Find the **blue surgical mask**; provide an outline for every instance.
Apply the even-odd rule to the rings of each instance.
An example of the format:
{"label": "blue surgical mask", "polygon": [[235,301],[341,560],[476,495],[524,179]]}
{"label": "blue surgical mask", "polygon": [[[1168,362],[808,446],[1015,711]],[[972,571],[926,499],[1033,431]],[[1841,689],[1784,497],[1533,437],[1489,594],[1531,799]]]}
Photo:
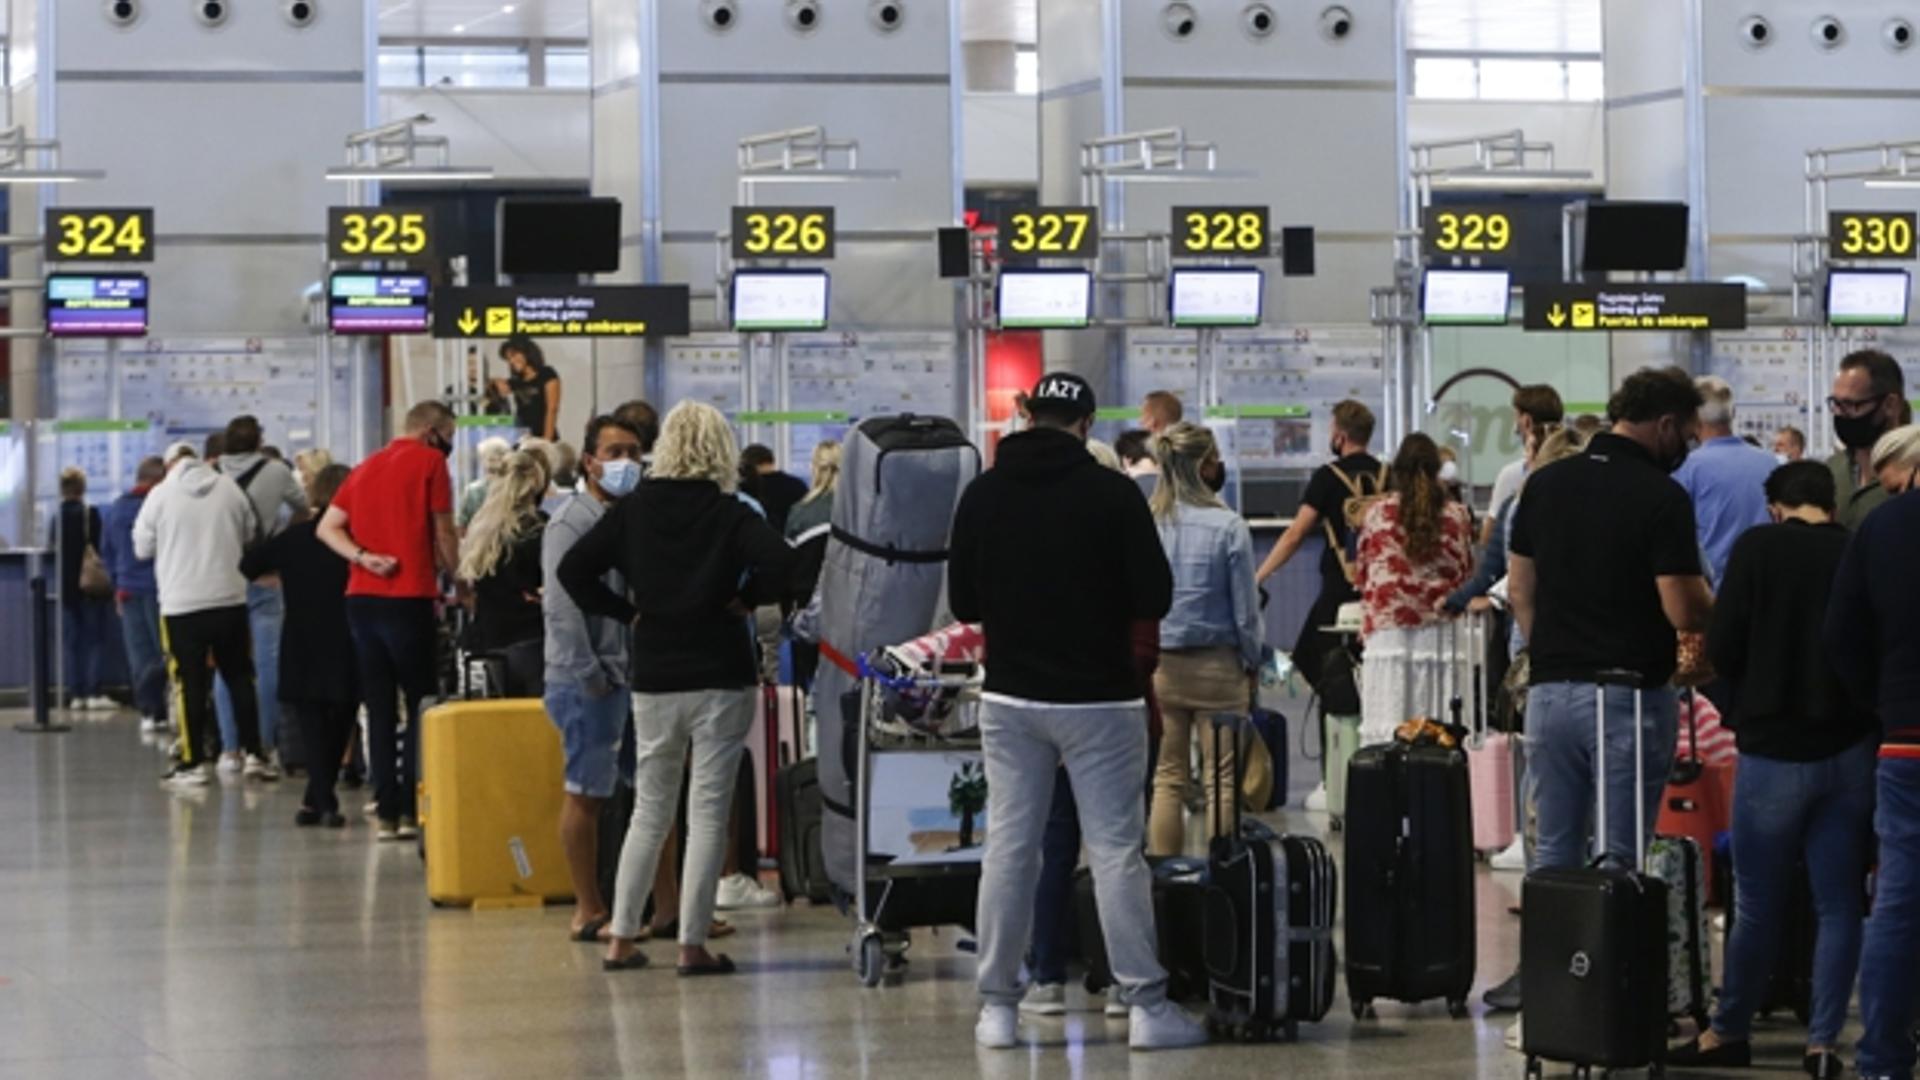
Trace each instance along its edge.
{"label": "blue surgical mask", "polygon": [[639,463],[628,459],[616,459],[601,463],[599,486],[603,492],[616,499],[631,493],[637,486],[641,477],[641,469]]}

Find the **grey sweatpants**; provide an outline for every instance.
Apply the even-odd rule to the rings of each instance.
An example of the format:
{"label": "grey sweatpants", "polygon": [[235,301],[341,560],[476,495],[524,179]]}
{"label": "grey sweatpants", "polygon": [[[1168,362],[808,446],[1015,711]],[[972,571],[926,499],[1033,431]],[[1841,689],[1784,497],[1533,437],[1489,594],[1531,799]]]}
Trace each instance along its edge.
{"label": "grey sweatpants", "polygon": [[988,792],[987,835],[977,912],[979,993],[990,1004],[1016,1005],[1022,997],[1021,968],[1029,943],[1045,826],[1049,815],[1056,767],[1065,764],[1074,792],[1110,964],[1126,1003],[1149,1006],[1164,1000],[1167,975],[1157,961],[1157,937],[1152,913],[1151,876],[1143,854],[1145,817],[1140,788],[1147,762],[1147,726],[1144,706],[1054,707],[987,701],[981,725]]}

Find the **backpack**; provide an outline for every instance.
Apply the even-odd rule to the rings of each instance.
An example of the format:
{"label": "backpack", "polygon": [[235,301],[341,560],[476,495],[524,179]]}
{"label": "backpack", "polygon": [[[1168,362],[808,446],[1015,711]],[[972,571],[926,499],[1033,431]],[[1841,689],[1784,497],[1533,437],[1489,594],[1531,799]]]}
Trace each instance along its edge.
{"label": "backpack", "polygon": [[1382,463],[1377,474],[1362,474],[1357,477],[1350,476],[1336,465],[1329,464],[1330,471],[1348,490],[1349,496],[1344,502],[1342,511],[1347,530],[1346,540],[1343,544],[1330,519],[1322,521],[1330,550],[1334,552],[1346,580],[1350,585],[1356,581],[1355,564],[1357,559],[1358,533],[1373,505],[1387,496],[1388,466]]}

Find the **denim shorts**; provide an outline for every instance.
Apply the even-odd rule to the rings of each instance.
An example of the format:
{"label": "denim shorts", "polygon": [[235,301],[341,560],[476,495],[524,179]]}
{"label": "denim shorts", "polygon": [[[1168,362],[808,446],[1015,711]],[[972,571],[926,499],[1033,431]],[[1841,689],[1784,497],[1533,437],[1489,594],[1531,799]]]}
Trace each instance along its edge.
{"label": "denim shorts", "polygon": [[619,753],[629,714],[630,699],[623,687],[596,698],[575,685],[549,683],[544,699],[546,712],[561,733],[565,759],[565,790],[572,795],[605,799],[613,794],[620,775]]}

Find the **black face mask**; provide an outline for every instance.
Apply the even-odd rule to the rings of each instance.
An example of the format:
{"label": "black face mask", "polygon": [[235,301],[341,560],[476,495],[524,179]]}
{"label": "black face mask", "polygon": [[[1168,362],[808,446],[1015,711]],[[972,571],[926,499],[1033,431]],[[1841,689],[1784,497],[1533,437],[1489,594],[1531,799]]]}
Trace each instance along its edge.
{"label": "black face mask", "polygon": [[450,457],[453,450],[452,443],[444,438],[436,431],[430,431],[426,440],[426,444],[437,451],[444,457]]}
{"label": "black face mask", "polygon": [[1886,430],[1886,425],[1877,411],[1866,416],[1856,417],[1834,416],[1833,423],[1836,436],[1848,450],[1871,449]]}
{"label": "black face mask", "polygon": [[1340,446],[1337,441],[1329,444],[1329,452],[1330,456],[1337,460],[1342,457]]}

